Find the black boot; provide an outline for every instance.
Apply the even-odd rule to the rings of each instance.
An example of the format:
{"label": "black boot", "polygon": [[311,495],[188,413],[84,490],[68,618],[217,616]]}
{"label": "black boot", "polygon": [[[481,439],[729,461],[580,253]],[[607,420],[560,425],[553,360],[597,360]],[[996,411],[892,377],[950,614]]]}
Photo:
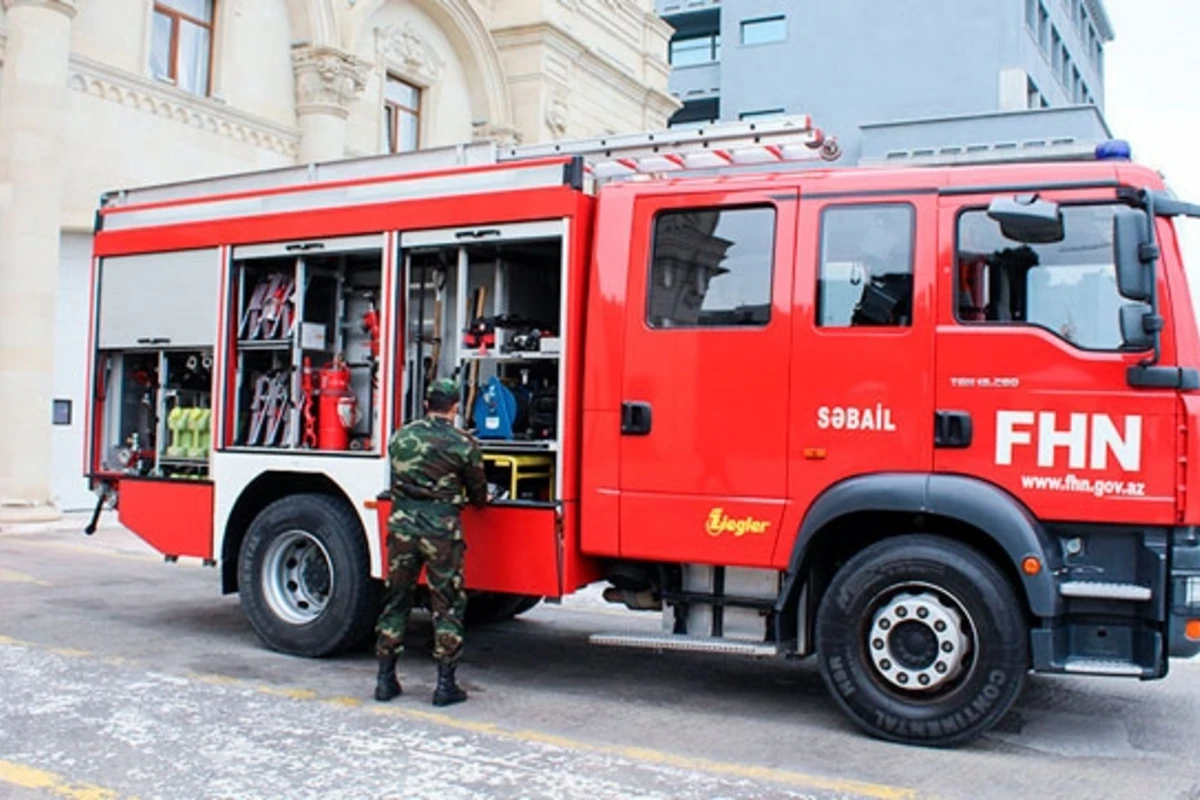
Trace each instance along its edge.
{"label": "black boot", "polygon": [[455,679],[456,665],[438,664],[438,679],[432,703],[436,706],[443,706],[466,701],[467,693],[458,686]]}
{"label": "black boot", "polygon": [[401,687],[396,677],[395,670],[397,658],[395,654],[380,656],[375,694],[375,699],[379,701],[387,701],[401,694]]}

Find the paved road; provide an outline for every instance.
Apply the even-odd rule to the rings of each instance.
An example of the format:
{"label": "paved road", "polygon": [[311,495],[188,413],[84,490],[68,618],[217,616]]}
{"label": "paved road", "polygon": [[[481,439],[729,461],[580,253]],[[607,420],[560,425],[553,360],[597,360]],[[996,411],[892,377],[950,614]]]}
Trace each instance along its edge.
{"label": "paved road", "polygon": [[235,597],[220,597],[216,571],[189,564],[166,565],[125,532],[108,528],[89,540],[72,531],[0,534],[0,798],[369,797],[739,798],[743,797],[880,798],[1134,797],[1200,800],[1200,664],[1180,664],[1166,681],[1142,684],[1120,680],[1033,678],[1015,711],[991,734],[970,748],[942,752],[887,744],[863,737],[838,714],[811,663],[757,662],[718,656],[598,649],[586,644],[590,631],[656,627],[656,618],[630,619],[588,593],[471,635],[460,677],[473,698],[465,705],[439,710],[429,704],[435,670],[428,656],[429,627],[424,614],[414,619],[414,651],[401,669],[405,695],[386,705],[371,700],[374,664],[368,652],[319,661],[292,658],[263,649],[243,619]]}

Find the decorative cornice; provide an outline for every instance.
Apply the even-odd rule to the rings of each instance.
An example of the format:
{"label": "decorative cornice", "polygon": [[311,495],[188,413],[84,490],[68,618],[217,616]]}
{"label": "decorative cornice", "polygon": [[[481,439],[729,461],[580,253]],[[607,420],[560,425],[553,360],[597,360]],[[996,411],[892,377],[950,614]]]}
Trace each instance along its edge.
{"label": "decorative cornice", "polygon": [[296,82],[296,110],[298,115],[321,113],[348,118],[350,106],[365,88],[370,65],[339,49],[327,46],[298,45],[293,47],[292,56]]}
{"label": "decorative cornice", "polygon": [[39,7],[49,11],[60,13],[66,16],[70,19],[74,18],[78,11],[78,0],[0,0],[0,5],[7,10],[14,7],[23,6]]}
{"label": "decorative cornice", "polygon": [[389,67],[397,69],[408,77],[426,85],[431,85],[438,82],[446,64],[433,47],[418,34],[410,19],[402,25],[394,25],[384,29],[375,28],[377,51]]}
{"label": "decorative cornice", "polygon": [[[603,82],[635,103],[664,102],[673,108],[681,105],[663,88],[655,87],[633,75],[606,54],[591,47],[569,32],[552,23],[540,23],[532,25],[496,31],[496,40],[501,49],[531,45],[544,45],[550,54],[558,55],[557,63],[568,63],[578,70]],[[553,59],[548,56],[547,73],[517,74],[510,75],[510,80],[535,79],[549,77],[557,83],[563,83],[565,76],[558,74]]]}
{"label": "decorative cornice", "polygon": [[211,100],[195,97],[172,87],[123,72],[83,57],[72,56],[68,84],[71,90],[208,132],[214,135],[279,153],[294,159],[298,151],[299,133],[296,129],[271,123],[233,109],[219,107]]}
{"label": "decorative cornice", "polygon": [[478,142],[494,141],[501,147],[509,147],[521,144],[521,134],[514,126],[493,125],[485,121],[477,121],[472,124],[473,134],[473,141]]}

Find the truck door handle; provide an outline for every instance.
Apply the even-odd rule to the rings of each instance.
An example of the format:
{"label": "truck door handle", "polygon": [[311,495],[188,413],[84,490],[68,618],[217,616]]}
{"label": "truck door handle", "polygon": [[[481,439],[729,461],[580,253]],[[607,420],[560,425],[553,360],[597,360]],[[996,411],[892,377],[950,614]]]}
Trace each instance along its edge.
{"label": "truck door handle", "polygon": [[961,411],[944,411],[940,410],[935,412],[935,447],[963,449],[970,447],[972,439],[972,421],[969,412]]}
{"label": "truck door handle", "polygon": [[651,429],[652,419],[652,408],[649,403],[641,402],[623,402],[621,416],[621,435],[648,435]]}

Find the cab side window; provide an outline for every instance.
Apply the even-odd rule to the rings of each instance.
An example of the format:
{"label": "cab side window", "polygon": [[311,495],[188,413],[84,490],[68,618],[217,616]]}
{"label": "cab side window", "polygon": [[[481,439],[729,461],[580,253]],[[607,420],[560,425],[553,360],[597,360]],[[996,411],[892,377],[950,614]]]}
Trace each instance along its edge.
{"label": "cab side window", "polygon": [[956,314],[960,322],[1036,326],[1045,329],[1080,348],[1090,350],[1118,350],[1122,345],[1119,321],[1120,309],[1124,302],[1116,287],[1112,229],[1114,205],[1063,206],[1063,239],[1048,243],[1026,243],[1007,238],[997,222],[988,217],[985,209],[963,211],[958,221]]}
{"label": "cab side window", "polygon": [[654,224],[647,305],[647,324],[652,328],[764,326],[770,321],[771,293],[775,248],[776,212],[772,206],[735,208],[698,208],[663,212],[657,215]]}
{"label": "cab side window", "polygon": [[829,328],[867,326],[908,327],[912,322],[913,265],[915,209],[909,204],[862,204],[826,207],[821,214],[821,245],[817,300],[817,325]]}

